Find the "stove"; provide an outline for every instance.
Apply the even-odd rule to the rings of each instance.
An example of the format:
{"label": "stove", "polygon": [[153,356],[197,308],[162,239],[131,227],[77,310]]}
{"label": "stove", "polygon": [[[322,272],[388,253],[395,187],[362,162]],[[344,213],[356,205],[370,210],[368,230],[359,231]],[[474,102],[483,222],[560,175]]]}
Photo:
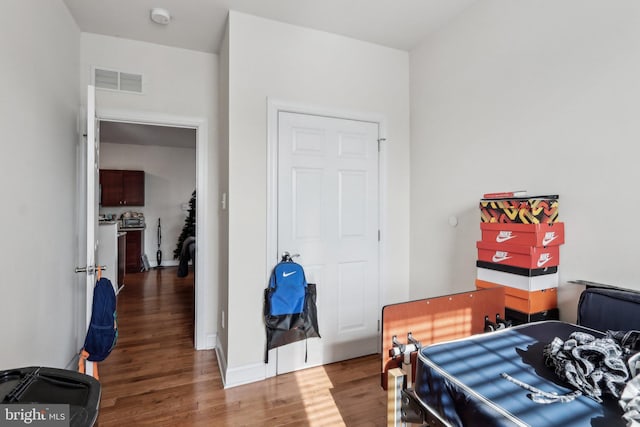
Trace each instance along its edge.
{"label": "stove", "polygon": [[144,228],[145,226],[145,222],[144,217],[132,217],[128,218],[122,218],[122,223],[121,228]]}

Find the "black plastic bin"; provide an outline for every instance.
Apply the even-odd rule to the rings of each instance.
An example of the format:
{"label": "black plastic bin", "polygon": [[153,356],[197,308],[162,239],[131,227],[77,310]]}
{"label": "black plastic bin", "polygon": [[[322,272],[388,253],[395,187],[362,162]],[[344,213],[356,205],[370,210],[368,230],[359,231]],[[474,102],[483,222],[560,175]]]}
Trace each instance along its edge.
{"label": "black plastic bin", "polygon": [[98,416],[101,391],[100,383],[93,377],[73,371],[46,367],[27,367],[0,371],[0,404],[69,404],[69,426],[76,427],[94,426]]}

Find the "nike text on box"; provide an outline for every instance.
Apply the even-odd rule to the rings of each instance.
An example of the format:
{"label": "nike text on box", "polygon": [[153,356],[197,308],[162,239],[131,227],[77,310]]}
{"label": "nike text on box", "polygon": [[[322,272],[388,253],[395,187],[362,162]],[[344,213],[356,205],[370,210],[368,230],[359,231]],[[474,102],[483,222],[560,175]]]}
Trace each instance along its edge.
{"label": "nike text on box", "polygon": [[552,246],[558,246],[564,244],[564,222],[557,222],[555,223],[533,224],[501,223],[481,223],[482,241],[489,243],[494,242],[500,244],[541,247]]}
{"label": "nike text on box", "polygon": [[492,199],[482,199],[480,202],[481,222],[486,223],[518,223],[527,224],[554,223],[558,221],[558,195],[544,195],[542,196],[531,196],[518,198],[494,200]]}
{"label": "nike text on box", "polygon": [[477,242],[478,260],[498,264],[502,264],[529,269],[537,269],[559,265],[559,246],[538,247],[510,245],[502,243],[498,243],[479,241]]}
{"label": "nike text on box", "polygon": [[505,307],[528,314],[540,312],[553,309],[557,307],[557,287],[533,291],[529,291],[509,286],[505,286],[498,284],[477,279],[475,282],[477,289],[484,289],[498,287],[504,288],[505,292]]}
{"label": "nike text on box", "polygon": [[559,277],[558,273],[539,276],[530,277],[482,268],[477,268],[477,279],[485,282],[489,282],[509,287],[520,289],[529,292],[558,287]]}

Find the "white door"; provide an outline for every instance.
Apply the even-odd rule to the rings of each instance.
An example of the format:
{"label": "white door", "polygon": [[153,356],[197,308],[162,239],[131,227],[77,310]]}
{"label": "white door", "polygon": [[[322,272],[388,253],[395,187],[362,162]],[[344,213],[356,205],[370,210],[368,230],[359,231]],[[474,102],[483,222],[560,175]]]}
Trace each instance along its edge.
{"label": "white door", "polygon": [[[95,108],[95,86],[89,86],[87,96],[86,139],[80,151],[82,159],[79,163],[79,173],[84,175],[84,181],[80,187],[80,198],[84,203],[79,214],[82,219],[78,224],[78,235],[85,238],[80,249],[80,263],[76,270],[83,275],[83,290],[81,294],[85,297],[81,307],[82,312],[80,321],[82,326],[79,336],[81,347],[90,323],[92,306],[93,292],[96,280],[96,254],[98,246],[97,235],[98,222],[99,146],[98,131]],[[93,364],[88,361],[86,374],[93,375]]]}
{"label": "white door", "polygon": [[[314,338],[277,348],[276,353],[278,374],[377,352],[379,307],[379,206],[378,123],[367,122],[284,112],[278,112],[278,254],[287,251],[301,256],[295,260],[304,266],[308,282],[317,284],[317,303],[320,339]],[[305,364],[305,351],[309,353]]]}

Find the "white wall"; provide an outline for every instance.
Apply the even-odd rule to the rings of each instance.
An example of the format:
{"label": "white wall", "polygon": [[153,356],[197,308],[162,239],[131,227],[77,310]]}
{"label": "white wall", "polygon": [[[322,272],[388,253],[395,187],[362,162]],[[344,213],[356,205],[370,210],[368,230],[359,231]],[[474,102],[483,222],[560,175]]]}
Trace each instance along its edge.
{"label": "white wall", "polygon": [[408,53],[327,33],[276,22],[231,11],[229,19],[229,206],[228,365],[231,370],[243,367],[255,367],[256,372],[264,368],[262,351],[247,351],[247,344],[257,350],[264,348],[265,333],[262,316],[263,294],[272,265],[266,265],[266,249],[267,97],[288,101],[343,110],[379,113],[386,116],[388,133],[387,150],[387,182],[383,185],[387,203],[384,243],[389,270],[382,273],[381,279],[385,290],[381,300],[384,304],[406,299],[408,295],[409,193],[409,136]]}
{"label": "white wall", "polygon": [[[640,203],[635,191],[640,177],[638,165],[640,130],[638,115],[640,95],[640,3],[629,0],[606,2],[587,0],[516,2],[489,0],[478,2],[411,53],[411,298],[472,288],[475,275],[475,241],[480,239],[478,200],[484,192],[525,189],[534,194],[556,193],[560,195],[559,216],[566,224],[566,244],[561,247],[560,278],[562,283],[574,279],[586,279],[640,290],[637,267],[639,231],[634,222]],[[457,229],[449,226],[446,219],[454,214],[460,220]],[[575,317],[569,310],[562,317]],[[572,284],[561,287],[569,291]]]}
{"label": "white wall", "polygon": [[156,266],[157,238],[158,217],[161,219],[162,235],[161,246],[163,265],[177,265],[179,260],[174,260],[173,255],[179,237],[182,231],[188,212],[182,209],[183,204],[187,205],[196,186],[196,149],[171,147],[139,145],[103,142],[100,146],[100,168],[107,169],[143,170],[145,174],[145,205],[141,207],[102,207],[99,212],[120,214],[129,210],[144,213],[146,224],[144,236],[144,247],[151,266]]}
{"label": "white wall", "polygon": [[10,0],[3,3],[3,12],[0,16],[0,51],[3,59],[0,68],[0,81],[5,82],[0,100],[0,197],[3,203],[0,213],[0,222],[5,225],[0,242],[0,292],[2,304],[0,311],[0,343],[0,370],[31,365],[65,367],[79,350],[76,346],[77,315],[84,309],[75,304],[84,304],[74,271],[76,260],[76,145],[80,139],[75,127],[79,108],[78,73],[80,32],[62,1]]}
{"label": "white wall", "polygon": [[[206,164],[208,170],[206,178],[210,200],[217,205],[218,189],[217,104],[218,59],[216,55],[206,53],[87,33],[81,33],[81,88],[85,88],[90,81],[91,65],[143,74],[143,94],[131,94],[96,90],[97,108],[98,113],[109,110],[138,112],[190,118],[205,119],[208,125],[208,144]],[[203,282],[204,287],[202,296],[205,301],[205,333],[208,347],[214,346],[218,314],[218,288],[217,275],[219,255],[217,246],[214,242],[218,242],[218,210],[207,208],[208,235],[201,237],[208,242],[209,254],[203,266],[205,274]]]}
{"label": "white wall", "polygon": [[[227,24],[219,52],[219,143],[220,149],[219,154],[219,182],[220,194],[228,193],[229,183],[229,66],[229,33]],[[228,322],[226,318],[228,311],[228,252],[229,244],[228,209],[224,208],[219,217],[219,241],[218,241],[220,261],[218,273],[219,287],[219,300],[220,315],[217,322],[219,343],[216,347],[218,352],[218,362],[222,372],[226,372],[226,366],[228,343],[228,330],[225,326]],[[224,315],[225,321],[221,320]]]}

